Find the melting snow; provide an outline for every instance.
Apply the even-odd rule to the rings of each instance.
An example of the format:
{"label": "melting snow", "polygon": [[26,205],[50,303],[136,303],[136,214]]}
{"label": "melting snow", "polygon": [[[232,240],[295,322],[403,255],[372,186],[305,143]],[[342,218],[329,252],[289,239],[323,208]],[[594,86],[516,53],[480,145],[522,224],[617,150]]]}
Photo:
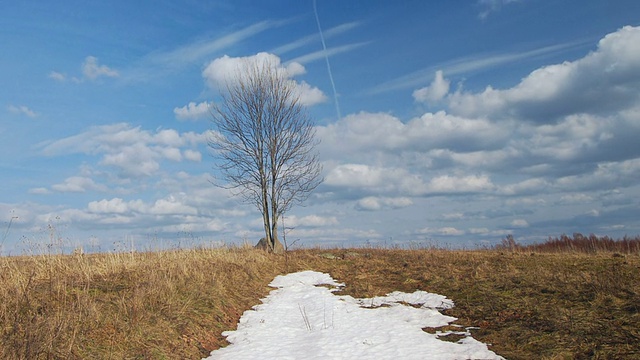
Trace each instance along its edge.
{"label": "melting snow", "polygon": [[237,330],[222,333],[232,345],[212,352],[206,360],[229,359],[434,359],[504,359],[488,349],[486,345],[473,339],[467,331],[460,332],[466,336],[456,343],[440,340],[447,332],[431,334],[422,331],[426,327],[440,327],[450,324],[455,318],[441,314],[438,310],[454,307],[453,301],[444,296],[421,291],[410,293],[394,292],[386,296],[366,299],[357,299],[350,296],[341,296],[333,294],[344,285],[337,282],[327,274],[311,271],[305,271],[276,277],[269,285],[275,288],[260,304],[245,312],[239,322]]}

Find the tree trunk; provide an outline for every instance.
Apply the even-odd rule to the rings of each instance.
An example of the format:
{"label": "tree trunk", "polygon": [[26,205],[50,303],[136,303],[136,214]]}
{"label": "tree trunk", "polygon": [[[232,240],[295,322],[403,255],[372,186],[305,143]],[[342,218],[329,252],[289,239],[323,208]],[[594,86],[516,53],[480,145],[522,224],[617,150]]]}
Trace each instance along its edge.
{"label": "tree trunk", "polygon": [[277,220],[273,220],[275,221],[272,225],[272,229],[271,233],[272,237],[273,252],[276,253],[283,253],[285,249],[283,245],[280,241],[278,237],[277,224]]}

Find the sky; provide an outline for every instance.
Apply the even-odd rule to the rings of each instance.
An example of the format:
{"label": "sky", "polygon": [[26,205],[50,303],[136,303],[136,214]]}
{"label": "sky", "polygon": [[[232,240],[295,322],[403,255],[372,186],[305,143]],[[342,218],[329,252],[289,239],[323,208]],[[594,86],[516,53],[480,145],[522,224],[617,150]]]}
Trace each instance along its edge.
{"label": "sky", "polygon": [[474,248],[494,245],[510,234],[522,244],[576,232],[616,237],[640,235],[640,1],[610,0],[348,1],[111,1],[0,1],[0,173],[0,251],[4,254],[83,247],[85,251],[143,250],[221,244],[256,243],[263,233],[259,212],[211,182],[216,173],[216,158],[207,145],[213,127],[207,107],[219,100],[219,80],[241,61],[270,59],[292,80],[315,125],[324,180],[305,203],[291,209],[284,217],[285,240],[290,248],[305,246],[427,246]]}
{"label": "sky", "polygon": [[[454,302],[444,296],[419,290],[409,294],[397,291],[382,297],[359,299],[333,293],[345,285],[337,283],[329,274],[310,271],[277,276],[270,285],[276,289],[251,310],[245,311],[240,320],[236,330],[222,333],[232,345],[212,352],[205,360],[240,359],[401,359],[505,359],[488,349],[487,345],[474,339],[471,331],[460,326],[460,331],[437,330],[435,334],[424,332],[423,328],[440,328],[455,322],[456,318],[441,314],[439,310],[453,308]],[[457,342],[447,341],[447,336],[454,334],[462,338]]]}

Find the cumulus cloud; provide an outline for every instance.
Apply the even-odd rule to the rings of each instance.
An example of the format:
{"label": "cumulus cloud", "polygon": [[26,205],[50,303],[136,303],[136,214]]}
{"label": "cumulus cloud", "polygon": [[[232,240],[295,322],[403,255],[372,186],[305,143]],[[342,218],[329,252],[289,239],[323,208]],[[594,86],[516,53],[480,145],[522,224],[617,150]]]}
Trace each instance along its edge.
{"label": "cumulus cloud", "polygon": [[126,145],[114,152],[105,154],[100,162],[101,165],[112,166],[119,169],[122,175],[128,177],[139,177],[150,176],[157,172],[160,167],[158,159],[163,152],[158,152],[142,143],[134,143],[136,144]]}
{"label": "cumulus cloud", "polygon": [[402,207],[410,205],[410,200],[405,197],[412,196],[426,196],[444,194],[460,194],[493,192],[496,188],[488,175],[441,175],[432,177],[429,181],[424,181],[425,175],[411,172],[403,168],[381,167],[362,164],[343,164],[332,168],[326,176],[324,184],[332,187],[343,188],[348,188],[358,192],[384,195],[395,194],[404,196],[394,200],[371,197],[365,197],[358,202],[358,208],[366,210],[378,210],[384,206],[391,207]]}
{"label": "cumulus cloud", "polygon": [[509,224],[513,227],[518,228],[524,228],[529,227],[529,223],[524,219],[515,219]]}
{"label": "cumulus cloud", "polygon": [[482,118],[468,118],[452,115],[442,111],[435,113],[426,113],[405,123],[398,118],[390,114],[361,112],[357,114],[348,115],[338,122],[317,128],[317,135],[321,140],[321,147],[328,153],[346,154],[361,151],[370,155],[372,151],[427,151],[437,149],[448,149],[458,152],[469,152],[483,150],[497,149],[503,146],[510,135],[511,125],[507,124],[498,124]]}
{"label": "cumulus cloud", "polygon": [[116,214],[132,216],[135,214],[144,215],[180,215],[185,216],[198,214],[197,209],[186,203],[189,199],[185,199],[184,193],[175,195],[173,193],[165,198],[158,199],[152,203],[147,203],[142,200],[138,199],[126,201],[121,198],[104,199],[90,202],[87,206],[87,212],[94,214]]}
{"label": "cumulus cloud", "polygon": [[429,235],[453,236],[460,236],[465,234],[465,231],[458,229],[454,227],[450,227],[432,228],[427,227],[418,230],[415,232],[416,234]]}
{"label": "cumulus cloud", "polygon": [[295,92],[301,104],[304,105],[309,106],[325,102],[327,98],[321,90],[316,87],[313,87],[304,81],[299,82],[295,88]]}
{"label": "cumulus cloud", "polygon": [[185,159],[195,162],[201,162],[202,158],[202,154],[199,151],[187,149],[188,150],[184,150],[183,155]]}
{"label": "cumulus cloud", "polygon": [[325,153],[336,153],[346,155],[355,151],[370,151],[378,149],[396,149],[399,147],[403,147],[407,140],[404,136],[403,130],[405,125],[397,118],[389,114],[360,112],[361,113],[349,115],[334,123],[323,126],[317,127],[317,135],[321,140],[321,145]]}
{"label": "cumulus cloud", "polygon": [[42,149],[43,154],[49,156],[56,156],[80,153],[88,155],[97,155],[101,156],[99,164],[118,169],[120,177],[136,178],[152,176],[160,170],[161,162],[165,160],[179,162],[185,160],[200,162],[201,156],[195,148],[201,144],[206,143],[206,135],[190,132],[180,133],[172,129],[158,129],[154,132],[131,126],[125,123],[107,125],[92,127],[79,134],[58,140],[44,145]]}
{"label": "cumulus cloud", "polygon": [[556,179],[554,185],[559,189],[565,191],[585,191],[603,189],[607,189],[611,187],[625,187],[637,185],[637,181],[640,177],[640,158],[630,159],[630,160],[611,162],[603,162],[597,164],[595,170],[581,174],[564,176]]}
{"label": "cumulus cloud", "polygon": [[488,175],[473,175],[461,176],[441,175],[443,176],[438,176],[431,179],[428,184],[428,191],[431,193],[446,193],[450,194],[461,193],[468,193],[485,192],[494,190],[495,186],[490,179]]}
{"label": "cumulus cloud", "polygon": [[[150,196],[146,191],[136,192],[121,192],[122,196],[101,198],[88,202],[85,207],[73,208],[50,207],[34,209],[34,204],[21,205],[31,209],[31,213],[40,215],[20,220],[37,231],[53,221],[56,226],[70,224],[75,228],[93,232],[99,229],[119,233],[125,232],[127,237],[148,240],[149,234],[153,233],[160,237],[168,234],[169,241],[174,241],[176,233],[187,232],[196,236],[192,240],[198,238],[203,231],[209,236],[223,233],[228,230],[234,231],[244,226],[237,225],[229,230],[226,218],[244,216],[249,213],[245,207],[230,199],[228,190],[212,186],[208,174],[194,175],[181,172],[173,174],[163,174],[155,186],[167,195],[157,198]],[[310,217],[304,221],[310,225],[314,221],[319,224],[320,220]],[[330,224],[332,219],[326,218],[326,224]],[[0,203],[0,211],[4,208]],[[121,234],[114,238],[122,238]],[[142,198],[135,198],[139,194]]]}
{"label": "cumulus cloud", "polygon": [[178,120],[198,120],[206,117],[210,115],[209,109],[210,105],[207,101],[196,104],[195,102],[191,102],[184,106],[179,108],[177,107],[173,110],[175,115]]}
{"label": "cumulus cloud", "polygon": [[401,194],[419,194],[424,192],[426,188],[424,183],[420,176],[411,173],[407,170],[402,168],[390,168],[380,167],[363,164],[342,164],[331,169],[325,178],[324,184],[334,187],[350,188],[365,192],[370,192],[384,194],[392,193]]}
{"label": "cumulus cloud", "polygon": [[104,185],[95,183],[93,179],[87,177],[79,176],[73,176],[65,179],[63,183],[51,185],[51,189],[58,192],[75,192],[80,193],[90,191],[106,191],[107,187]]}
{"label": "cumulus cloud", "polygon": [[140,210],[144,206],[141,201],[136,201],[126,202],[120,198],[114,198],[109,200],[104,199],[97,201],[93,201],[88,204],[87,208],[90,213],[101,214],[123,214],[128,213],[134,209]]}
{"label": "cumulus cloud", "polygon": [[150,214],[161,215],[184,215],[186,214],[191,215],[195,215],[198,213],[197,209],[184,203],[184,199],[181,199],[172,195],[164,199],[158,199],[149,210]]}
{"label": "cumulus cloud", "polygon": [[286,217],[285,224],[286,228],[295,228],[300,227],[313,228],[330,226],[340,224],[336,216],[332,216],[309,215],[300,217],[293,215]]}
{"label": "cumulus cloud", "polygon": [[559,198],[559,203],[572,204],[587,203],[592,201],[593,197],[589,195],[582,193],[571,193],[563,195]]}
{"label": "cumulus cloud", "polygon": [[304,81],[299,83],[292,79],[294,77],[306,73],[304,66],[297,62],[290,62],[284,65],[278,56],[266,52],[262,52],[252,56],[242,57],[231,57],[227,55],[213,60],[204,70],[202,74],[208,85],[214,88],[224,88],[225,84],[229,84],[235,80],[238,76],[242,76],[242,70],[249,66],[271,66],[276,73],[287,79],[293,84],[302,104],[308,106],[320,103],[326,101],[326,97],[319,88],[312,87]]}
{"label": "cumulus cloud", "polygon": [[459,91],[450,95],[450,109],[454,114],[471,117],[514,118],[528,120],[537,123],[554,123],[569,115],[585,113],[607,116],[628,108],[640,101],[640,27],[625,26],[617,32],[607,35],[599,42],[596,50],[576,61],[546,66],[532,72],[513,88],[502,90],[488,86],[482,93],[470,93]]}
{"label": "cumulus cloud", "polygon": [[411,198],[405,197],[395,197],[397,198],[368,196],[357,201],[355,206],[357,210],[371,211],[375,211],[385,209],[396,209],[406,207],[413,205]]}
{"label": "cumulus cloud", "polygon": [[551,186],[550,182],[544,179],[540,178],[531,178],[519,182],[515,182],[510,184],[505,185],[501,188],[499,192],[505,195],[529,195],[539,193],[545,189]]}
{"label": "cumulus cloud", "polygon": [[442,70],[438,70],[435,75],[433,82],[428,86],[414,91],[413,96],[416,101],[431,104],[435,103],[441,100],[448,94],[451,81],[444,79]]}
{"label": "cumulus cloud", "polygon": [[85,78],[90,80],[94,80],[100,77],[119,77],[119,72],[105,65],[98,64],[98,58],[91,56],[87,56],[84,61],[82,65],[82,72]]}

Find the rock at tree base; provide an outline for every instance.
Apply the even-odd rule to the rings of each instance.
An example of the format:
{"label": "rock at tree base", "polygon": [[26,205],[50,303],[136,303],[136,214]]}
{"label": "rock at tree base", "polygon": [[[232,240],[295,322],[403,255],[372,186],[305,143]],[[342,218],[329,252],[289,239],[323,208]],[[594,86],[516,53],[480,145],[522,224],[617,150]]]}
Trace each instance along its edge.
{"label": "rock at tree base", "polygon": [[[257,244],[256,243],[255,248],[260,249],[267,251],[268,250],[268,246],[266,238],[261,238]],[[273,252],[279,254],[284,253],[284,247],[282,243],[277,239],[276,239],[275,243],[275,247]]]}

